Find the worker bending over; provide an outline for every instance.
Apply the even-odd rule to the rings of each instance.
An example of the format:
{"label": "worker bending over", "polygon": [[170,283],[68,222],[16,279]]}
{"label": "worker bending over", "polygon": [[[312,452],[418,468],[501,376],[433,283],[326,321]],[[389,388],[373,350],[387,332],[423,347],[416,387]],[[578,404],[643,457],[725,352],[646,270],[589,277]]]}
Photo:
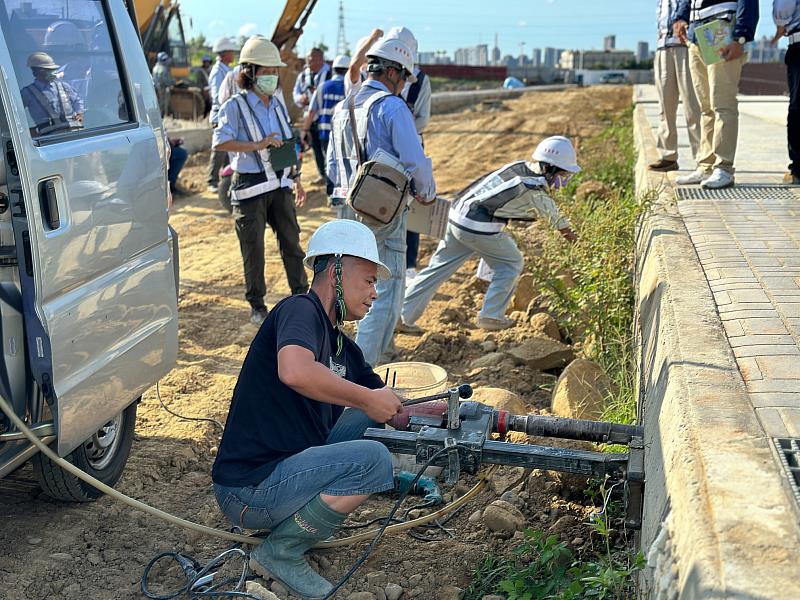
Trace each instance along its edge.
{"label": "worker bending over", "polygon": [[420,332],[415,324],[441,284],[456,272],[461,265],[474,254],[478,254],[495,271],[477,320],[477,326],[488,331],[509,328],[514,322],[504,316],[525,261],[513,238],[503,230],[509,219],[526,220],[545,219],[571,241],[576,241],[577,237],[551,197],[551,190],[561,188],[579,169],[571,141],[558,135],[540,142],[532,156],[532,162],[519,161],[508,164],[476,181],[459,194],[449,212],[449,221],[445,234],[426,268],[419,272],[406,289],[398,329],[410,333]]}
{"label": "worker bending over", "polygon": [[376,298],[375,282],[389,277],[389,270],[380,260],[374,236],[367,226],[351,220],[333,220],[321,226],[311,237],[304,263],[315,272],[309,293],[286,298],[274,307],[253,341],[240,373],[212,474],[216,499],[225,515],[240,528],[273,530],[264,542],[251,552],[250,567],[259,575],[280,581],[293,593],[306,598],[323,598],[333,587],[310,567],[302,554],[318,542],[329,538],[346,516],[372,494],[394,488],[389,450],[379,442],[360,439],[367,427],[381,426],[403,409],[400,400],[369,367],[357,345],[341,332],[342,322],[362,319]]}

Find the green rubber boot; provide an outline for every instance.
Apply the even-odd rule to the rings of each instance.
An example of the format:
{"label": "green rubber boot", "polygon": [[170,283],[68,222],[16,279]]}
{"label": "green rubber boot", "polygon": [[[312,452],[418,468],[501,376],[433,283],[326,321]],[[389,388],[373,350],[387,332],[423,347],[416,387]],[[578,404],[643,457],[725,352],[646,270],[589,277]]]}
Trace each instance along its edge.
{"label": "green rubber boot", "polygon": [[296,513],[278,525],[261,544],[251,551],[249,565],[252,570],[263,578],[275,580],[287,587],[293,593],[309,600],[324,598],[334,587],[329,582],[312,569],[304,556],[305,552],[318,542],[329,538],[347,515],[332,510],[317,496]]}

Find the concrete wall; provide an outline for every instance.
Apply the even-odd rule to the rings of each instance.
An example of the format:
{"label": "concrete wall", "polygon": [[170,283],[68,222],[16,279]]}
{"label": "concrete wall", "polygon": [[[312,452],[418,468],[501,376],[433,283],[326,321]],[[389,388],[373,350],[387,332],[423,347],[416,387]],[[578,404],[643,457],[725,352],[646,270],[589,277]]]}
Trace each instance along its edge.
{"label": "concrete wall", "polygon": [[637,70],[619,69],[596,70],[584,69],[578,69],[573,71],[569,71],[567,81],[570,82],[576,82],[578,77],[583,77],[583,85],[594,85],[602,83],[601,78],[608,73],[625,73],[627,79],[627,83],[634,84],[642,84],[653,83],[653,71],[642,69]]}
{"label": "concrete wall", "polygon": [[649,562],[640,580],[641,597],[653,599],[696,598],[789,598],[798,590],[795,517],[788,504],[769,444],[756,418],[726,338],[712,296],[694,248],[675,205],[669,181],[647,171],[646,164],[656,158],[653,134],[641,108],[636,111],[637,191],[649,193],[657,200],[639,227],[636,250],[638,393],[640,419],[645,429],[646,459],[646,484],[641,547]]}
{"label": "concrete wall", "polygon": [[[504,89],[500,87],[494,89],[444,92],[440,92],[432,94],[431,114],[442,114],[460,111],[484,101],[503,100],[520,97],[524,93],[554,91],[559,91],[573,86],[561,85],[552,85],[550,86],[535,86],[518,89]],[[184,148],[191,153],[210,149],[211,139],[211,129],[205,122],[198,124],[186,121],[178,122],[170,119],[167,126],[171,137],[184,137]]]}
{"label": "concrete wall", "polygon": [[505,89],[501,88],[484,90],[441,92],[432,94],[431,109],[431,114],[441,114],[459,111],[484,101],[505,100],[519,97],[525,93],[555,91],[559,91],[573,86],[563,85],[550,85],[546,86],[534,86],[516,89]]}

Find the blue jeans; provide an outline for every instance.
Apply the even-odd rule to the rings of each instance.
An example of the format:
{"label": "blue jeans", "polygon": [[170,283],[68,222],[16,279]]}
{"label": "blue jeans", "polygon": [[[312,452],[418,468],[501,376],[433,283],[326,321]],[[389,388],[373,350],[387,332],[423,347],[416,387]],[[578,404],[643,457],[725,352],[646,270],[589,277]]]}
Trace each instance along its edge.
{"label": "blue jeans", "polygon": [[372,421],[362,410],[347,408],[332,429],[324,446],[311,447],[280,462],[272,473],[256,486],[238,487],[213,484],[215,497],[222,511],[233,524],[248,529],[263,529],[272,528],[296,512],[321,493],[333,496],[347,496],[371,494],[392,489],[394,485],[391,456],[386,447],[379,442],[360,439],[367,427],[384,427]]}
{"label": "blue jeans", "polygon": [[494,271],[494,276],[487,290],[479,317],[502,319],[513,295],[518,278],[523,268],[524,260],[512,237],[506,232],[484,235],[467,232],[449,223],[444,238],[439,244],[427,267],[421,270],[407,288],[402,306],[402,318],[404,323],[410,325],[417,321],[441,284],[454,274],[464,262],[474,254],[479,254]]}
{"label": "blue jeans", "polygon": [[376,236],[380,260],[388,267],[391,273],[390,279],[378,281],[376,287],[377,297],[366,316],[358,322],[355,341],[362,351],[367,363],[374,366],[379,362],[381,355],[390,348],[395,326],[399,320],[405,285],[405,263],[407,210],[388,226],[372,230]]}
{"label": "blue jeans", "polygon": [[407,244],[406,257],[406,268],[412,268],[416,269],[419,249],[420,235],[418,232],[408,231],[406,239]]}
{"label": "blue jeans", "polygon": [[171,189],[175,188],[179,175],[188,157],[188,152],[183,147],[178,145],[171,148],[170,158],[168,164],[168,178]]}

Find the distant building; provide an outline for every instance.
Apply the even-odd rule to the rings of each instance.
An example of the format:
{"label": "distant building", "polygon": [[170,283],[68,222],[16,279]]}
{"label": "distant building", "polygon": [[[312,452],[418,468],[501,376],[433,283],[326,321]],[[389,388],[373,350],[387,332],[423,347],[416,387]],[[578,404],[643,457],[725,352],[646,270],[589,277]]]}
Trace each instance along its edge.
{"label": "distant building", "polygon": [[500,65],[501,53],[498,43],[498,36],[495,32],[494,43],[494,47],[491,54],[491,65]]}
{"label": "distant building", "polygon": [[627,50],[614,50],[610,51],[590,50],[566,50],[561,53],[559,64],[560,68],[569,70],[584,69],[619,69],[629,65],[635,59],[634,52]]}
{"label": "distant building", "polygon": [[644,62],[648,60],[650,55],[649,46],[648,42],[644,41],[637,42],[636,59],[639,62]]}
{"label": "distant building", "polygon": [[455,64],[473,66],[488,66],[489,60],[489,55],[488,46],[485,44],[481,44],[476,46],[465,48],[460,48],[455,51]]}
{"label": "distant building", "polygon": [[611,51],[616,49],[616,35],[609,35],[604,38],[603,43],[603,47],[604,51]]}
{"label": "distant building", "polygon": [[510,55],[504,55],[500,60],[500,65],[508,67],[511,66],[517,66],[517,59]]}
{"label": "distant building", "polygon": [[542,53],[540,48],[536,48],[532,50],[532,66],[537,68],[541,66],[542,62]]}
{"label": "distant building", "polygon": [[418,60],[420,64],[430,65],[439,64],[451,64],[452,61],[445,51],[439,51],[435,52],[418,52]]}
{"label": "distant building", "polygon": [[764,63],[783,62],[786,54],[786,49],[772,46],[770,38],[765,36],[758,40],[753,42],[752,46],[749,50],[748,62],[755,63]]}
{"label": "distant building", "polygon": [[558,65],[560,53],[556,48],[546,47],[544,50],[543,63],[545,67],[555,68]]}

